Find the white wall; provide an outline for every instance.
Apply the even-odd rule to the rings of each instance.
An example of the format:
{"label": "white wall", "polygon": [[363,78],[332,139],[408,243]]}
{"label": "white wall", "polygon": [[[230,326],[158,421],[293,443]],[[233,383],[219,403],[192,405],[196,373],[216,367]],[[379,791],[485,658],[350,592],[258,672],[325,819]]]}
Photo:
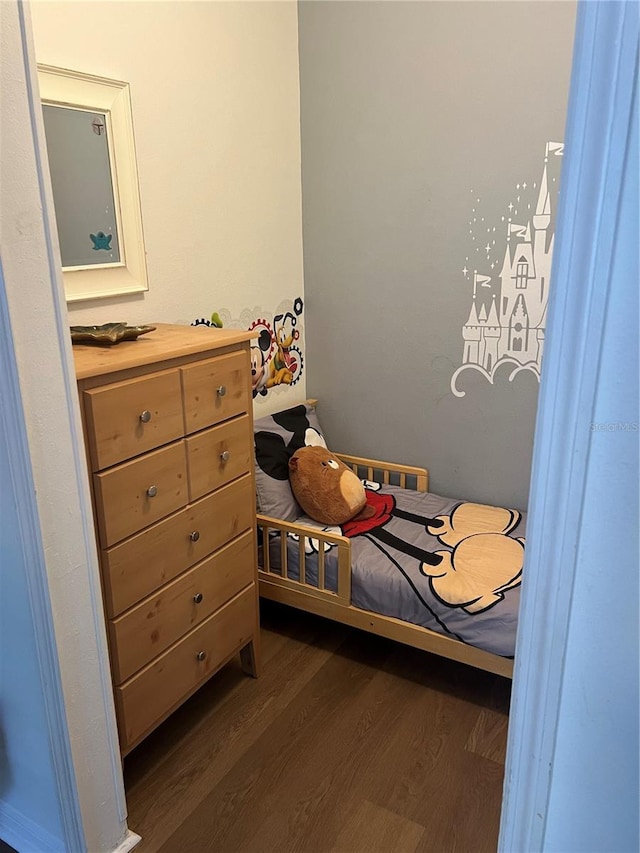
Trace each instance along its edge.
{"label": "white wall", "polygon": [[294,0],[255,2],[51,2],[36,1],[30,4],[37,61],[125,81],[130,83],[150,291],[146,295],[69,305],[72,323],[130,322],[189,322],[225,308],[235,319],[243,310],[273,312],[281,302],[303,296],[302,261],[297,8]]}

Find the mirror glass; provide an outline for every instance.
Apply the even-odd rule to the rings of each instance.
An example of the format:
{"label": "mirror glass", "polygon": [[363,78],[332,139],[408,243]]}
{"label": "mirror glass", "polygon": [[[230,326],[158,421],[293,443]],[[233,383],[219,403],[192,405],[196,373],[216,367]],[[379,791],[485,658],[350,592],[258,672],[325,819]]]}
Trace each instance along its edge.
{"label": "mirror glass", "polygon": [[52,196],[58,233],[65,294],[68,302],[144,293],[148,286],[141,203],[136,162],[130,90],[128,83],[77,71],[38,64],[38,77],[43,120],[42,125],[47,152]]}
{"label": "mirror glass", "polygon": [[44,104],[43,110],[46,139],[62,263],[63,268],[120,262],[120,250],[109,147],[110,143],[106,114],[54,105]]}

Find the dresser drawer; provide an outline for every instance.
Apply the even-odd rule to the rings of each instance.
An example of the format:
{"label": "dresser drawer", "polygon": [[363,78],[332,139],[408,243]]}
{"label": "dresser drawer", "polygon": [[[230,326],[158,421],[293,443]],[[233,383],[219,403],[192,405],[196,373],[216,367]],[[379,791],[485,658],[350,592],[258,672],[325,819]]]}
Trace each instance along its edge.
{"label": "dresser drawer", "polygon": [[186,433],[191,433],[240,414],[248,412],[252,401],[249,392],[250,362],[246,351],[223,355],[181,368]]}
{"label": "dresser drawer", "polygon": [[246,415],[186,438],[190,499],[194,500],[249,471],[253,452],[250,430],[249,419]]}
{"label": "dresser drawer", "polygon": [[108,467],[181,437],[184,433],[184,423],[181,394],[180,375],[177,369],[84,391],[83,398],[88,428],[89,445],[93,472]]}
{"label": "dresser drawer", "polygon": [[187,504],[187,475],[184,442],[180,441],[159,450],[150,452],[139,458],[94,475],[94,480],[99,532],[102,546],[107,547],[133,534]]}
{"label": "dresser drawer", "polygon": [[128,749],[200,686],[213,672],[251,640],[256,630],[256,586],[251,585],[137,674],[124,684],[116,687],[115,692],[119,721],[120,735],[124,752]]}
{"label": "dresser drawer", "polygon": [[108,550],[102,551],[102,569],[105,607],[110,618],[118,615],[244,531],[251,529],[255,522],[252,478],[247,475]]}
{"label": "dresser drawer", "polygon": [[254,581],[254,532],[248,531],[239,537],[121,616],[109,623],[114,679],[116,683],[121,683],[218,609],[236,594]]}

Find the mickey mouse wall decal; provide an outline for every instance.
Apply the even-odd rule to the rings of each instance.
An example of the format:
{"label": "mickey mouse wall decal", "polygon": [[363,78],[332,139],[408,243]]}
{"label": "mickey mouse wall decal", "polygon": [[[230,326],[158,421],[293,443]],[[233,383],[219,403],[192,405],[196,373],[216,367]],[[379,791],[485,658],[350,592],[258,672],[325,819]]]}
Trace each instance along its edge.
{"label": "mickey mouse wall decal", "polygon": [[268,375],[267,372],[266,357],[270,350],[272,345],[271,337],[267,329],[263,328],[260,332],[257,339],[257,344],[252,344],[250,349],[251,367],[252,394],[254,398],[259,394],[263,396],[267,394],[266,384]]}

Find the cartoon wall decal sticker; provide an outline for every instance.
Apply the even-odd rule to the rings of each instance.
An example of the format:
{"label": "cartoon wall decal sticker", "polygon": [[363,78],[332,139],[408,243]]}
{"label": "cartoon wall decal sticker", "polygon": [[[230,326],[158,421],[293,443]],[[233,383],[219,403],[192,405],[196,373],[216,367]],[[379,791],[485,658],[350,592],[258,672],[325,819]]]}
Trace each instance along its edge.
{"label": "cartoon wall decal sticker", "polygon": [[299,297],[292,301],[284,301],[277,308],[271,320],[268,314],[261,309],[244,309],[239,318],[234,318],[225,308],[211,314],[211,319],[200,318],[193,321],[191,325],[203,325],[228,328],[245,329],[255,334],[255,339],[251,345],[251,370],[253,399],[264,398],[274,388],[292,386],[299,382],[303,373],[304,365],[302,339],[303,332],[302,317],[304,304],[302,298]]}
{"label": "cartoon wall decal sticker", "polygon": [[274,319],[274,338],[276,346],[276,351],[269,365],[269,377],[266,383],[267,389],[283,383],[289,385],[294,384],[294,379],[302,364],[302,355],[298,347],[293,344],[299,337],[299,333],[296,328],[297,318],[291,311],[277,315]]}
{"label": "cartoon wall decal sticker", "polygon": [[223,321],[220,317],[219,312],[213,312],[209,319],[204,318],[200,318],[193,321],[191,325],[195,326],[200,325],[205,325],[211,327],[220,328],[224,327]]}
{"label": "cartoon wall decal sticker", "polygon": [[93,117],[91,124],[93,132],[100,137],[106,131],[105,125],[104,116],[98,114]]}
{"label": "cartoon wall decal sticker", "polygon": [[111,251],[111,246],[112,234],[106,235],[103,231],[98,231],[97,234],[90,234],[90,237],[93,243],[93,250],[102,250]]}
{"label": "cartoon wall decal sticker", "polygon": [[274,345],[270,332],[264,327],[258,332],[257,343],[251,345],[251,363],[252,393],[254,398],[259,394],[263,396],[267,395],[267,388],[266,386],[268,377],[267,364],[268,357],[272,350]]}
{"label": "cartoon wall decal sticker", "polygon": [[[475,197],[469,231],[473,246],[461,270],[465,280],[472,282],[472,302],[467,320],[462,327],[463,348],[462,362],[451,378],[451,391],[457,397],[464,397],[466,392],[457,386],[460,374],[470,370],[479,373],[492,383],[499,368],[504,364],[510,367],[509,382],[523,371],[532,372],[539,381],[543,350],[555,225],[555,207],[558,188],[559,166],[564,148],[563,143],[547,142],[540,184],[523,182],[516,183],[514,199],[506,206],[506,211],[497,225],[488,225],[480,214],[480,198]],[[506,239],[506,246],[496,244],[500,230]]]}

